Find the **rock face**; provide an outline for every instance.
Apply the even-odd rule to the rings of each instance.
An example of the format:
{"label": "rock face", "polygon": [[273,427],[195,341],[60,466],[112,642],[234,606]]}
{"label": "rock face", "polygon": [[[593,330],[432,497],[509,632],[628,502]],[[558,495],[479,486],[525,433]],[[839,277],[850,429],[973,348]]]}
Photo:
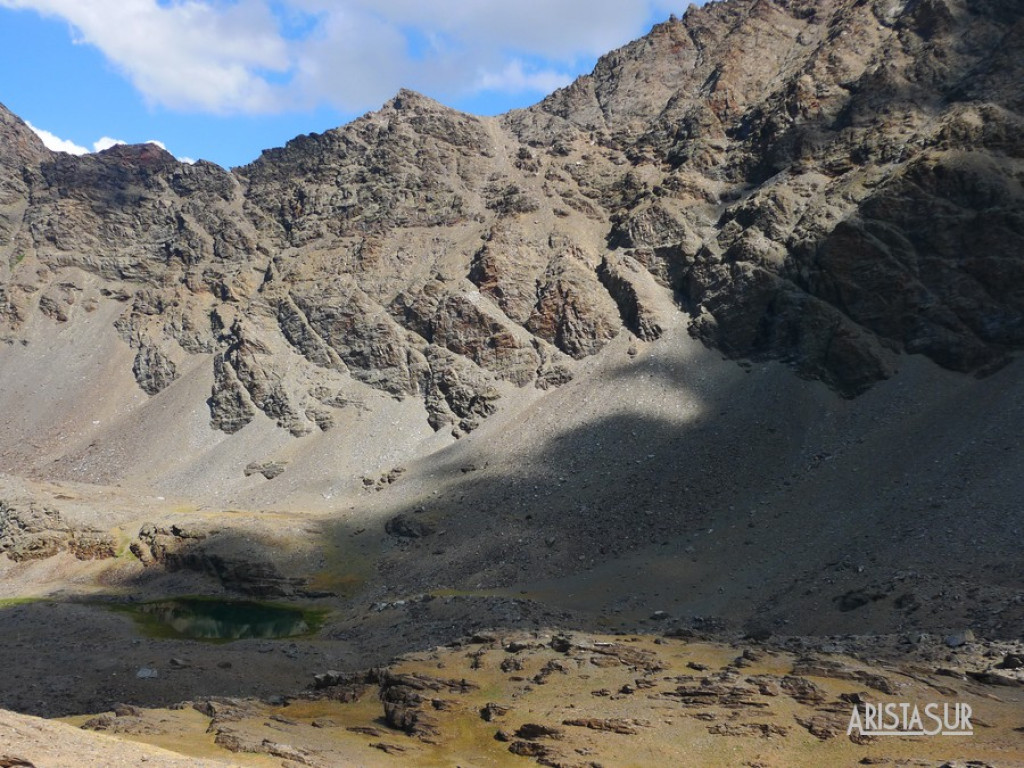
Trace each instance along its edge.
{"label": "rock face", "polygon": [[[593,74],[552,95],[535,109],[553,117],[543,130],[587,131],[607,154],[622,152],[633,167],[615,177],[588,169],[575,174],[612,215],[608,242],[647,266],[693,314],[692,332],[731,355],[787,358],[802,374],[823,379],[845,394],[856,394],[893,371],[890,351],[922,353],[951,370],[986,371],[1021,343],[1020,259],[1020,202],[1020,94],[1005,88],[1006,78],[1021,75],[1021,9],[1011,3],[970,4],[938,0],[929,3],[731,2],[690,10],[682,19],[655,27],[649,36],[601,59]],[[514,116],[521,136],[539,141],[538,120]],[[634,309],[627,295],[624,316],[629,324]]]}
{"label": "rock face", "polygon": [[69,552],[81,560],[87,560],[111,558],[115,556],[115,543],[112,537],[101,531],[89,528],[75,528],[68,524],[58,510],[29,501],[15,502],[0,500],[0,552],[16,562],[49,558],[61,552]]}
{"label": "rock face", "polygon": [[479,687],[466,680],[447,680],[415,674],[394,674],[385,669],[379,679],[380,690],[379,697],[383,705],[385,722],[391,727],[406,733],[428,743],[437,743],[438,731],[438,720],[429,713],[428,706],[436,711],[450,709],[449,702],[433,696],[441,692],[464,693]]}
{"label": "rock face", "polygon": [[464,435],[497,409],[503,389],[556,386],[572,378],[573,361],[592,355],[623,330],[650,341],[681,311],[693,334],[732,357],[775,358],[851,397],[894,373],[900,354],[922,354],[951,370],[985,374],[1024,346],[1024,138],[1021,6],[1012,0],[824,0],[730,0],[688,10],[600,61],[593,72],[529,109],[491,119],[460,114],[408,90],[346,127],[298,138],[231,173],[205,162],[185,166],[155,146],[120,146],[85,158],[49,153],[19,119],[0,108],[0,334],[14,342],[37,313],[53,324],[74,323],[97,305],[82,298],[86,281],[121,309],[117,331],[136,352],[132,373],[150,397],[174,386],[190,355],[208,355],[214,378],[208,404],[211,426],[232,434],[262,414],[297,437],[333,427],[352,387],[368,387],[393,398],[418,398],[430,426]]}
{"label": "rock face", "polygon": [[281,574],[273,562],[255,557],[254,553],[234,546],[224,546],[225,535],[177,526],[163,527],[148,523],[142,526],[136,538],[130,545],[130,550],[145,567],[157,565],[169,571],[189,571],[212,577],[225,588],[256,597],[286,597],[302,593],[306,584],[303,579],[287,577]]}

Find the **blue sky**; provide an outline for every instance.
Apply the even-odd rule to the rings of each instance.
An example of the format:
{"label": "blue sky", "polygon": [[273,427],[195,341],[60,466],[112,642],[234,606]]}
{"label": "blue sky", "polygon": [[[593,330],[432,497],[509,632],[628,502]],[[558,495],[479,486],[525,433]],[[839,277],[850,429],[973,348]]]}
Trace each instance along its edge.
{"label": "blue sky", "polygon": [[279,146],[296,135],[335,127],[380,106],[401,87],[412,88],[458,109],[479,114],[495,114],[532,103],[591,68],[599,55],[645,33],[655,23],[686,9],[664,0],[519,0],[515,3],[484,0],[171,0],[0,0],[0,101],[44,135],[49,145],[80,152],[106,147],[114,141],[159,141],[180,158],[210,160],[230,168],[254,160],[262,149]]}

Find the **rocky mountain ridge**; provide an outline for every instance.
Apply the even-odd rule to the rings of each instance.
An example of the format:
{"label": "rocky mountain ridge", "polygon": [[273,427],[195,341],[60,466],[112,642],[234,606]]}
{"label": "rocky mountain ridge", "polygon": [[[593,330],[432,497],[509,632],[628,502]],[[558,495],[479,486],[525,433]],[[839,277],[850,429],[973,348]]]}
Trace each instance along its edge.
{"label": "rocky mountain ridge", "polygon": [[692,333],[732,357],[779,358],[850,397],[893,373],[902,353],[921,353],[952,370],[986,373],[1024,344],[1024,211],[1021,81],[1021,9],[1009,0],[890,2],[732,0],[693,9],[601,60],[593,72],[532,108],[491,119],[461,114],[405,90],[379,110],[326,134],[303,136],[230,173],[210,163],[183,165],[155,146],[118,147],[82,158],[48,152],[19,119],[3,110],[0,316],[8,342],[18,341],[35,315],[66,324],[102,304],[119,303],[118,333],[135,351],[133,374],[148,396],[171,386],[191,355],[210,355],[214,384],[208,403],[211,425],[231,434],[262,412],[296,436],[328,428],[367,386],[392,396],[421,398],[431,427],[464,434],[495,410],[504,388],[556,386],[571,378],[574,364],[626,329],[642,340],[659,336],[667,314],[686,312]]}

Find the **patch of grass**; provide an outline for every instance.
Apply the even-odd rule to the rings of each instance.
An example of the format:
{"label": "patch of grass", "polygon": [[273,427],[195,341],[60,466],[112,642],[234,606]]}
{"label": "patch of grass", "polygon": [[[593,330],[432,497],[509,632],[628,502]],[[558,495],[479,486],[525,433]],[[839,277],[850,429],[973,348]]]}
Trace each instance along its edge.
{"label": "patch of grass", "polygon": [[327,571],[322,571],[313,575],[309,580],[309,588],[315,591],[331,592],[348,599],[353,596],[362,588],[366,580],[365,575],[358,573],[335,573]]}
{"label": "patch of grass", "polygon": [[115,547],[115,559],[122,559],[135,558],[134,554],[130,550],[130,546],[134,539],[131,535],[127,534],[121,527],[116,527],[110,532],[116,542]]}
{"label": "patch of grass", "polygon": [[309,588],[318,591],[332,592],[344,598],[351,598],[361,590],[375,569],[377,554],[375,547],[370,548],[339,538],[328,538],[320,543],[319,552],[323,559],[323,566],[309,577]]}
{"label": "patch of grass", "polygon": [[0,609],[41,602],[45,602],[46,598],[36,597],[15,597],[13,598],[0,598]]}

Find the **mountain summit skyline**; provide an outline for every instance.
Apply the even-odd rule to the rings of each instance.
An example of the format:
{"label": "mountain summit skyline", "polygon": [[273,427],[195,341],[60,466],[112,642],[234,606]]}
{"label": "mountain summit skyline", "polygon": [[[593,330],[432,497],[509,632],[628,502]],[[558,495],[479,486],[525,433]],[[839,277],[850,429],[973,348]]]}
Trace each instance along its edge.
{"label": "mountain summit skyline", "polygon": [[112,4],[106,0],[6,0],[0,3],[0,91],[7,106],[31,123],[50,148],[80,154],[118,142],[160,141],[179,157],[214,161],[226,168],[252,162],[262,149],[280,145],[296,134],[329,129],[376,108],[403,86],[418,90],[466,112],[492,115],[530,104],[591,68],[599,55],[643,33],[677,9],[659,0],[628,3],[597,2],[583,5],[577,0],[518,4],[448,0],[429,9],[411,3],[370,3],[354,0],[326,3],[297,0],[166,3],[148,0]]}

